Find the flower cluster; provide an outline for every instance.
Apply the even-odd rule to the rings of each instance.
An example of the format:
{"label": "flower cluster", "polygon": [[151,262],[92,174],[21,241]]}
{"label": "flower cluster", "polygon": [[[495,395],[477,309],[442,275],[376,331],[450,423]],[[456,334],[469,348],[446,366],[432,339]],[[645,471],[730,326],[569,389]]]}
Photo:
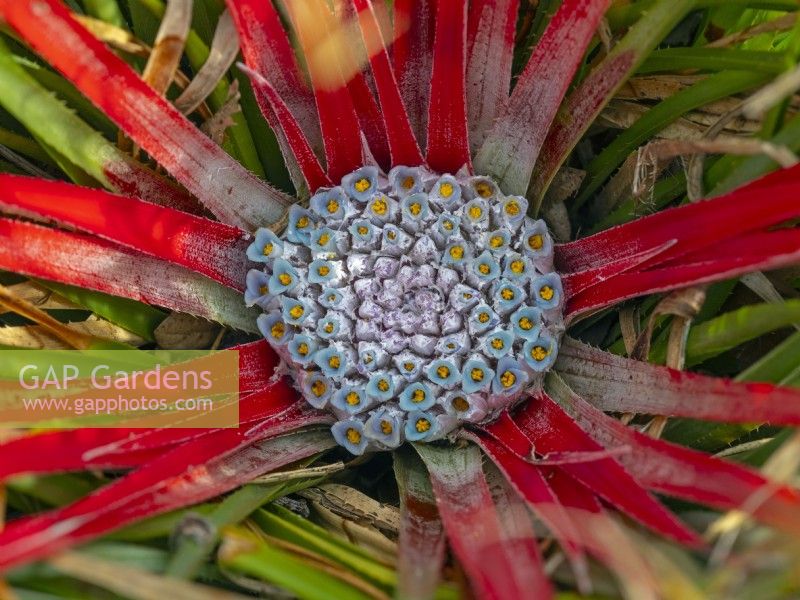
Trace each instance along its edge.
{"label": "flower cluster", "polygon": [[309,208],[291,207],[287,229],[281,238],[268,229],[258,230],[247,257],[265,267],[249,271],[245,301],[264,310],[258,321],[262,333],[288,365],[297,387],[312,406],[331,410],[339,420],[331,429],[337,441],[353,453],[398,447],[404,441],[432,441],[452,433],[460,424],[486,422],[519,399],[524,392],[541,387],[544,373],[552,366],[563,329],[563,293],[560,278],[553,270],[553,245],[544,222],[526,217],[527,202],[523,197],[503,195],[493,181],[484,177],[437,175],[420,168],[396,167],[385,177],[375,167],[364,167],[344,177],[340,186],[320,191],[311,198]]}

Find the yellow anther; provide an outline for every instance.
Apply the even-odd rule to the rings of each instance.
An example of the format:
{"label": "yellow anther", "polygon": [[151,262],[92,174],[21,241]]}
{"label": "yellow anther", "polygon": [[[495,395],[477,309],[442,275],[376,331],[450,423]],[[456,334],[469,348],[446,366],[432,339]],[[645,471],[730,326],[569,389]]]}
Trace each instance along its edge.
{"label": "yellow anther", "polygon": [[373,357],[370,355],[365,355],[363,359],[363,362],[366,364],[371,364],[372,360],[373,362]]}
{"label": "yellow anther", "polygon": [[519,319],[518,324],[519,327],[524,330],[531,330],[533,327],[533,322],[527,317],[523,317]]}
{"label": "yellow anther", "polygon": [[454,190],[454,185],[448,182],[445,182],[440,185],[439,192],[441,196],[445,198],[449,198],[453,194]]}
{"label": "yellow anther", "polygon": [[328,301],[331,303],[335,302],[337,297],[336,296],[335,294],[330,294],[328,297]]}
{"label": "yellow anther", "polygon": [[278,321],[272,326],[270,331],[271,335],[274,339],[281,339],[285,334],[286,330],[286,326],[282,321]]}
{"label": "yellow anther", "polygon": [[470,300],[473,298],[473,294],[469,293],[465,293],[464,292],[463,297],[466,300]]}
{"label": "yellow anther", "polygon": [[503,288],[500,293],[502,298],[507,301],[510,301],[514,299],[515,295],[513,290],[509,288]]}
{"label": "yellow anther", "polygon": [[421,204],[417,202],[415,202],[409,205],[409,211],[412,215],[417,216],[421,213],[421,208],[422,210]]}
{"label": "yellow anther", "polygon": [[391,230],[387,232],[387,238],[391,240],[395,240],[397,236],[396,232],[392,230]]}
{"label": "yellow anther", "polygon": [[377,384],[378,391],[385,392],[389,390],[389,383],[386,379],[381,379]]}
{"label": "yellow anther", "polygon": [[497,249],[495,248],[499,248],[504,245],[504,238],[501,236],[497,235],[491,237],[489,242],[491,247]]}
{"label": "yellow anther", "polygon": [[306,356],[309,351],[309,347],[306,343],[302,343],[298,346],[297,350],[298,354],[302,356]]}
{"label": "yellow anther", "polygon": [[360,193],[365,192],[370,189],[371,185],[370,179],[365,178],[361,178],[355,182],[354,186],[356,191]]}
{"label": "yellow anther", "polygon": [[460,246],[452,246],[449,251],[450,256],[455,260],[461,260],[464,255],[464,248]]}
{"label": "yellow anther", "polygon": [[307,216],[303,216],[299,218],[296,224],[296,228],[299,229],[303,229],[309,226],[309,220]]}
{"label": "yellow anther", "polygon": [[505,388],[509,388],[513,386],[516,382],[516,377],[514,373],[510,371],[505,371],[500,378],[501,385]]}
{"label": "yellow anther", "polygon": [[272,253],[274,249],[274,245],[272,243],[268,243],[264,245],[263,250],[263,255],[268,256]]}
{"label": "yellow anther", "polygon": [[326,207],[329,213],[329,214],[333,214],[337,212],[338,211],[340,206],[338,202],[334,199],[330,199]]}
{"label": "yellow anther", "polygon": [[430,430],[431,425],[430,421],[424,418],[417,419],[415,426],[416,430],[420,433],[424,433]]}
{"label": "yellow anther", "polygon": [[458,396],[452,399],[451,404],[454,409],[459,412],[463,412],[468,410],[470,406],[467,400],[460,396]]}
{"label": "yellow anther", "polygon": [[500,338],[493,338],[491,341],[491,345],[494,349],[499,350],[505,349],[504,348],[504,343],[502,339]]}
{"label": "yellow anther", "polygon": [[407,190],[411,189],[414,185],[415,181],[413,177],[412,176],[408,176],[403,180],[402,185],[402,187]]}
{"label": "yellow anther", "polygon": [[490,314],[487,312],[481,312],[478,316],[478,321],[481,323],[487,323],[490,319]]}
{"label": "yellow anther", "polygon": [[484,181],[478,181],[474,186],[475,189],[479,196],[483,198],[488,198],[492,195],[494,191],[492,187],[488,182]]}
{"label": "yellow anther", "polygon": [[537,361],[541,361],[545,359],[548,355],[548,350],[541,346],[534,346],[530,353],[532,358]]}
{"label": "yellow anther", "polygon": [[439,378],[443,379],[447,379],[448,378],[450,374],[450,369],[446,366],[442,365],[437,368],[436,372]]}
{"label": "yellow anther", "polygon": [[319,236],[318,241],[318,245],[323,246],[327,244],[330,240],[330,234],[326,233],[323,233]]}
{"label": "yellow anther", "polygon": [[489,265],[485,263],[481,263],[478,267],[478,271],[482,274],[485,275],[489,274],[491,270],[490,265]]}
{"label": "yellow anther", "polygon": [[444,220],[446,221],[443,221],[442,225],[445,230],[449,231],[453,230],[454,226],[453,222],[448,220]]}
{"label": "yellow anther", "polygon": [[302,317],[305,311],[302,305],[298,304],[291,308],[289,311],[290,316],[294,319],[298,319]]}
{"label": "yellow anther", "polygon": [[325,383],[321,380],[316,380],[311,386],[311,390],[314,395],[319,398],[323,396],[327,392],[327,387]]}
{"label": "yellow anther", "polygon": [[381,430],[384,435],[388,435],[392,433],[393,432],[393,428],[392,423],[386,420],[382,420],[380,426]]}
{"label": "yellow anther", "polygon": [[481,218],[483,214],[482,210],[479,205],[474,205],[470,207],[468,212],[471,219],[476,220]]}
{"label": "yellow anther", "polygon": [[473,381],[478,382],[482,381],[484,378],[484,372],[482,369],[478,368],[473,368],[470,373],[470,375]]}
{"label": "yellow anther", "polygon": [[524,261],[520,260],[515,260],[511,262],[510,267],[511,271],[517,274],[522,274],[525,270],[525,265]]}
{"label": "yellow anther", "polygon": [[415,363],[407,362],[403,364],[405,371],[409,372],[413,371],[415,365],[413,364]]}
{"label": "yellow anther", "polygon": [[540,234],[535,234],[528,237],[527,242],[528,246],[533,250],[538,250],[542,248],[544,243],[543,236]]}
{"label": "yellow anther", "polygon": [[358,234],[363,236],[367,235],[368,231],[369,231],[368,227],[367,227],[363,225],[357,227],[357,230]]}
{"label": "yellow anther", "polygon": [[334,323],[329,321],[324,325],[323,329],[325,333],[332,334],[335,328]]}
{"label": "yellow anther", "polygon": [[327,276],[330,272],[330,268],[326,265],[322,265],[318,267],[318,274],[323,277]]}
{"label": "yellow anther", "polygon": [[328,363],[331,368],[336,369],[337,369],[341,366],[341,362],[340,357],[339,357],[335,355],[330,357]]}
{"label": "yellow anther", "polygon": [[346,436],[348,440],[351,444],[359,444],[362,436],[360,432],[354,428],[348,428],[346,432]]}
{"label": "yellow anther", "polygon": [[384,198],[380,197],[375,200],[372,204],[371,209],[373,213],[380,216],[385,215],[388,209],[388,204]]}
{"label": "yellow anther", "polygon": [[359,404],[360,400],[359,395],[355,392],[351,391],[346,395],[345,399],[348,405],[353,406]]}
{"label": "yellow anther", "polygon": [[450,350],[454,350],[456,346],[452,343],[448,343],[447,346],[448,349]]}
{"label": "yellow anther", "polygon": [[553,298],[555,294],[554,290],[551,286],[545,285],[539,291],[539,295],[544,301],[549,301]]}
{"label": "yellow anther", "polygon": [[288,274],[287,273],[283,273],[277,276],[279,281],[282,285],[287,286],[291,284],[292,282],[292,277]]}
{"label": "yellow anther", "polygon": [[518,202],[512,200],[507,202],[505,206],[505,211],[508,215],[513,216],[517,216],[520,212],[520,207]]}
{"label": "yellow anther", "polygon": [[268,286],[266,285],[262,285],[259,287],[259,291],[262,296],[268,294]]}
{"label": "yellow anther", "polygon": [[422,402],[426,399],[426,395],[423,389],[415,389],[412,395],[412,401],[416,403],[418,403]]}

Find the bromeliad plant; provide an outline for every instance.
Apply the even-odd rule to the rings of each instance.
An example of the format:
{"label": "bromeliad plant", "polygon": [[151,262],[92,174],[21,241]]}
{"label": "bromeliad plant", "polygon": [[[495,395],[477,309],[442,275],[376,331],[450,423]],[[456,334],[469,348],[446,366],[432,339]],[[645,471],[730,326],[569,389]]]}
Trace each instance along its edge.
{"label": "bromeliad plant", "polygon": [[[444,536],[480,598],[544,598],[552,594],[530,515],[542,520],[568,557],[581,586],[587,584],[586,553],[610,566],[640,598],[652,593],[636,552],[609,514],[611,509],[680,544],[700,547],[702,539],[655,498],[654,492],[724,510],[745,509],[756,519],[793,534],[800,533],[800,494],[748,468],[648,436],[605,412],[661,415],[730,422],[800,424],[800,392],[764,383],[746,384],[622,358],[563,335],[578,320],[638,296],[705,284],[800,262],[798,170],[786,169],[711,200],[669,209],[568,243],[555,244],[544,221],[535,218],[545,192],[579,138],[658,40],[638,25],[567,95],[609,2],[603,0],[566,0],[557,8],[511,90],[517,0],[394,0],[391,34],[371,0],[336,1],[335,13],[322,0],[293,0],[275,5],[267,0],[228,0],[257,103],[276,135],[297,191],[296,199],[264,183],[219,147],[101,42],[59,0],[0,0],[0,16],[19,39],[46,60],[177,181],[178,185],[92,136],[72,113],[62,113],[73,134],[87,134],[71,154],[91,179],[120,194],[9,174],[0,175],[0,268],[40,279],[75,285],[210,319],[266,338],[239,346],[242,422],[238,430],[73,430],[26,435],[0,444],[0,476],[91,469],[131,469],[130,473],[61,509],[11,521],[0,534],[0,570],[37,560],[142,519],[217,497],[271,471],[342,445],[353,455],[394,450],[401,506],[398,596],[415,599],[433,595],[444,558]],[[0,103],[39,138],[47,133],[36,108],[54,101],[0,48]],[[648,20],[668,32],[696,3],[681,0],[657,4]],[[405,446],[411,442],[424,467]]]}

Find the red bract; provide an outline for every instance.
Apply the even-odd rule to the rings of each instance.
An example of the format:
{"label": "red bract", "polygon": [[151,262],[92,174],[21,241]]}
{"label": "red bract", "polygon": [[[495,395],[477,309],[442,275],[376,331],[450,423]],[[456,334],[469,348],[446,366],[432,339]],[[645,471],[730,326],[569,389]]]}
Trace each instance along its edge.
{"label": "red bract", "polygon": [[[643,561],[607,506],[680,543],[697,546],[701,539],[657,501],[654,491],[727,510],[745,507],[756,494],[765,495],[751,516],[789,531],[800,533],[800,495],[792,487],[775,485],[748,468],[644,436],[600,411],[627,412],[791,425],[800,424],[800,392],[764,384],[742,384],[630,361],[567,339],[546,393],[529,399],[493,423],[464,432],[456,445],[419,446],[422,463],[404,447],[395,462],[401,495],[400,586],[404,598],[426,597],[433,589],[444,558],[445,535],[480,598],[550,597],[528,510],[540,517],[566,552],[581,586],[587,586],[585,555],[592,554],[616,572],[630,595],[649,598],[653,585]],[[477,174],[497,176],[507,193],[524,193],[532,184],[536,198],[581,132],[642,56],[630,50],[613,53],[586,77],[564,106],[564,98],[608,1],[565,2],[549,23],[512,93],[510,89],[516,0],[474,0],[472,13],[463,0],[394,0],[394,40],[388,40],[370,0],[348,0],[336,16],[322,0],[297,1],[288,15],[306,60],[298,61],[279,14],[268,0],[228,0],[259,106],[276,133],[297,185],[312,191],[373,160],[383,167],[423,164],[439,172],[477,168]],[[255,178],[208,139],[75,20],[59,0],[0,0],[0,17],[177,179],[218,221],[141,200],[56,182],[0,175],[0,205],[4,213],[56,224],[48,227],[9,217],[0,218],[0,269],[97,290],[204,317],[242,330],[255,331],[255,315],[241,306],[246,261],[243,244],[256,227],[278,223],[289,199]],[[286,381],[271,381],[277,358],[262,341],[240,347],[241,419],[239,429],[107,430],[62,431],[22,437],[0,444],[0,476],[102,468],[131,468],[132,472],[72,505],[42,515],[13,521],[0,534],[0,570],[16,566],[119,528],[133,521],[218,496],[261,474],[330,448],[329,415],[308,408]],[[556,265],[563,276],[568,315],[573,319],[632,297],[800,262],[798,228],[780,226],[800,217],[798,170],[792,168],[715,199],[667,211],[555,248]],[[324,56],[324,45],[344,20],[367,51],[363,67],[346,55]],[[575,121],[553,122],[560,107],[577,114]],[[308,64],[313,89],[307,86],[299,64]]]}

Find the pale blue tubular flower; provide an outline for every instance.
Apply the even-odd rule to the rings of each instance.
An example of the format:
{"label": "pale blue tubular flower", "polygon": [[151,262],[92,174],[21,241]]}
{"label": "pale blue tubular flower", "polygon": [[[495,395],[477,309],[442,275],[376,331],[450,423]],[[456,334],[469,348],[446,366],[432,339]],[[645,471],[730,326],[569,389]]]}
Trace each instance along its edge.
{"label": "pale blue tubular flower", "polygon": [[518,361],[511,357],[507,356],[500,359],[497,366],[495,376],[492,382],[492,393],[496,395],[508,396],[512,396],[518,393],[524,387],[528,380],[528,374],[521,367]]}
{"label": "pale blue tubular flower", "polygon": [[495,373],[483,358],[477,356],[467,360],[464,364],[462,371],[462,389],[468,394],[486,389],[490,386]]}
{"label": "pale blue tubular flower", "polygon": [[470,225],[473,230],[478,230],[482,225],[484,230],[488,227],[490,211],[487,202],[480,198],[477,198],[470,201],[462,210],[463,220],[466,224]]}
{"label": "pale blue tubular flower", "polygon": [[563,304],[564,297],[562,284],[559,276],[553,272],[534,278],[531,283],[531,295],[538,307],[545,311],[560,308]]}
{"label": "pale blue tubular flower", "polygon": [[322,409],[326,406],[336,389],[332,380],[317,372],[305,372],[301,387],[305,396],[307,401],[315,408]]}
{"label": "pale blue tubular flower", "polygon": [[289,210],[289,220],[286,232],[287,239],[291,242],[299,244],[308,244],[310,240],[310,234],[315,228],[315,221],[316,217],[309,211],[297,205],[292,205]]}
{"label": "pale blue tubular flower", "polygon": [[488,251],[496,255],[501,256],[505,254],[508,250],[511,242],[511,234],[506,230],[499,229],[499,230],[490,231],[484,235],[485,241],[485,245]]}
{"label": "pale blue tubular flower", "polygon": [[421,169],[415,167],[397,166],[390,170],[388,177],[392,193],[399,198],[403,198],[410,195],[422,192],[424,190],[423,175]]}
{"label": "pale blue tubular flower", "polygon": [[528,208],[528,202],[523,196],[509,196],[499,205],[499,215],[501,220],[513,228],[517,227],[524,221]]}
{"label": "pale blue tubular flower", "polygon": [[526,293],[522,287],[506,279],[501,279],[493,284],[492,289],[493,305],[499,315],[507,315],[519,306],[526,298]]}
{"label": "pale blue tubular flower", "polygon": [[260,315],[257,320],[257,325],[264,338],[272,345],[277,348],[282,347],[289,343],[292,337],[292,332],[290,328],[284,321],[278,310]]}
{"label": "pale blue tubular flower", "polygon": [[319,337],[324,340],[333,340],[339,337],[342,326],[342,319],[336,312],[328,312],[326,315],[317,321],[316,332]]}
{"label": "pale blue tubular flower", "polygon": [[499,277],[501,271],[500,266],[491,253],[487,250],[477,257],[471,265],[471,269],[474,276],[478,278],[482,282],[489,282]]}
{"label": "pale blue tubular flower", "polygon": [[500,191],[496,183],[487,177],[478,176],[470,178],[467,187],[467,197],[471,199],[478,197],[488,201],[490,199],[495,200],[500,195]]}
{"label": "pale blue tubular flower", "polygon": [[422,222],[428,219],[430,215],[430,210],[428,202],[427,195],[423,193],[416,193],[404,198],[401,202],[401,211],[403,222],[412,224],[416,228]]}
{"label": "pale blue tubular flower", "polygon": [[476,335],[485,332],[493,328],[498,324],[500,320],[496,312],[486,303],[482,302],[473,308],[470,314],[468,322],[468,327],[471,335]]}
{"label": "pale blue tubular flower", "polygon": [[398,202],[387,195],[382,193],[378,193],[371,198],[364,212],[364,216],[371,219],[372,223],[376,225],[382,225],[388,222],[395,222],[398,211]]}
{"label": "pale blue tubular flower", "polygon": [[246,278],[245,303],[248,307],[258,305],[266,309],[269,305],[272,299],[270,295],[269,286],[270,277],[262,271],[253,269],[248,272]]}
{"label": "pale blue tubular flower", "polygon": [[296,334],[288,345],[289,353],[292,359],[299,364],[305,366],[309,364],[313,359],[314,354],[317,350],[317,343],[312,337],[304,334]]}
{"label": "pale blue tubular flower", "polygon": [[533,370],[537,372],[543,372],[549,370],[552,366],[557,356],[557,350],[558,342],[549,334],[542,331],[536,339],[527,341],[523,347],[522,356],[526,364]]}
{"label": "pale blue tubular flower", "polygon": [[461,390],[455,390],[448,393],[439,400],[439,402],[447,413],[463,421],[476,423],[482,421],[487,415],[489,409],[486,402],[482,396],[478,394],[467,394]]}
{"label": "pale blue tubular flower", "polygon": [[399,404],[400,408],[408,412],[416,410],[426,410],[432,407],[436,402],[436,398],[434,393],[428,385],[422,382],[417,382],[409,385],[404,389],[400,396],[400,400]]}
{"label": "pale blue tubular flower", "polygon": [[542,313],[538,308],[527,306],[521,307],[510,316],[510,320],[514,334],[521,338],[528,340],[538,338],[542,325]]}
{"label": "pale blue tubular flower", "polygon": [[466,331],[461,331],[441,338],[440,337],[435,348],[436,353],[446,356],[453,355],[463,355],[470,351],[472,347],[471,338]]}
{"label": "pale blue tubular flower", "polygon": [[344,191],[341,187],[337,186],[328,190],[321,191],[310,198],[309,205],[312,211],[329,223],[341,221],[345,216],[349,208],[349,201]]}
{"label": "pale blue tubular flower", "polygon": [[529,260],[518,253],[509,253],[505,255],[503,262],[504,264],[503,276],[510,279],[523,281],[529,279],[535,272]]}
{"label": "pale blue tubular flower", "polygon": [[446,208],[457,206],[460,204],[462,189],[457,179],[451,175],[442,175],[433,186],[429,194],[430,199],[441,207]]}
{"label": "pale blue tubular flower", "polygon": [[354,199],[359,203],[366,203],[374,194],[379,192],[378,183],[378,168],[371,166],[365,166],[343,177],[342,182],[342,186],[349,197]]}
{"label": "pale blue tubular flower", "polygon": [[276,296],[294,289],[300,284],[301,280],[298,272],[289,262],[281,258],[274,260],[272,274],[268,282],[268,291],[271,295]]}
{"label": "pale blue tubular flower", "polygon": [[372,404],[371,400],[369,399],[364,390],[358,387],[349,385],[344,387],[335,393],[331,401],[333,406],[341,411],[350,415],[360,414],[369,408]]}
{"label": "pale blue tubular flower", "polygon": [[324,288],[319,297],[318,302],[325,308],[335,310],[339,310],[343,308],[344,299],[344,295],[341,290],[334,288]]}
{"label": "pale blue tubular flower", "polygon": [[283,243],[274,232],[266,228],[259,228],[256,232],[254,240],[249,246],[246,253],[249,260],[255,262],[264,263],[281,256],[283,251]]}
{"label": "pale blue tubular flower", "polygon": [[447,265],[451,265],[455,267],[465,268],[472,261],[472,249],[466,241],[462,240],[456,240],[450,242],[446,247],[442,256],[442,264]]}
{"label": "pale blue tubular flower", "polygon": [[313,314],[313,309],[304,302],[300,300],[290,297],[282,296],[280,297],[282,309],[281,310],[284,321],[292,325],[300,325]]}
{"label": "pale blue tubular flower", "polygon": [[349,227],[349,231],[352,237],[353,246],[355,249],[362,248],[368,248],[376,241],[376,229],[368,219],[356,219]]}
{"label": "pale blue tubular flower", "polygon": [[322,373],[327,377],[334,380],[340,380],[346,373],[348,369],[348,358],[344,352],[334,347],[329,347],[317,351],[314,355],[313,359],[315,364],[319,367]]}
{"label": "pale blue tubular flower", "polygon": [[446,240],[455,235],[459,234],[460,222],[460,217],[456,215],[448,213],[444,213],[439,216],[435,226],[435,230],[442,240]]}
{"label": "pale blue tubular flower", "polygon": [[337,443],[345,448],[354,455],[359,456],[363,454],[367,448],[368,440],[365,434],[365,425],[360,419],[352,418],[336,422],[331,428],[331,432]]}
{"label": "pale blue tubular flower", "polygon": [[364,430],[367,437],[385,449],[393,449],[399,447],[403,440],[403,424],[402,419],[396,411],[391,411],[384,408],[380,408],[373,413],[366,422]]}
{"label": "pale blue tubular flower", "polygon": [[394,375],[387,371],[378,371],[371,376],[367,385],[366,390],[367,395],[376,401],[383,402],[389,401],[394,396],[395,386]]}
{"label": "pale blue tubular flower", "polygon": [[337,268],[333,261],[322,259],[316,259],[309,264],[308,281],[315,284],[328,285],[338,277]]}
{"label": "pale blue tubular flower", "polygon": [[413,352],[405,351],[393,357],[393,361],[397,370],[402,377],[409,381],[414,381],[418,379],[427,361]]}
{"label": "pale blue tubular flower", "polygon": [[547,259],[552,263],[553,245],[552,239],[543,220],[530,221],[524,228],[522,234],[521,245],[523,252],[535,261]]}
{"label": "pale blue tubular flower", "polygon": [[510,332],[502,330],[496,330],[486,336],[483,346],[484,352],[493,358],[498,359],[508,354],[513,350],[514,334]]}
{"label": "pale blue tubular flower", "polygon": [[314,230],[311,234],[309,245],[314,256],[320,258],[334,258],[339,254],[339,250],[336,245],[337,237],[335,232],[330,227],[325,227]]}
{"label": "pale blue tubular flower", "polygon": [[439,359],[430,363],[426,371],[427,378],[433,383],[445,389],[450,389],[458,383],[460,378],[458,365],[453,359]]}
{"label": "pale blue tubular flower", "polygon": [[436,437],[440,432],[441,427],[437,418],[433,413],[425,411],[415,411],[408,414],[404,430],[406,439],[413,442],[429,440]]}

